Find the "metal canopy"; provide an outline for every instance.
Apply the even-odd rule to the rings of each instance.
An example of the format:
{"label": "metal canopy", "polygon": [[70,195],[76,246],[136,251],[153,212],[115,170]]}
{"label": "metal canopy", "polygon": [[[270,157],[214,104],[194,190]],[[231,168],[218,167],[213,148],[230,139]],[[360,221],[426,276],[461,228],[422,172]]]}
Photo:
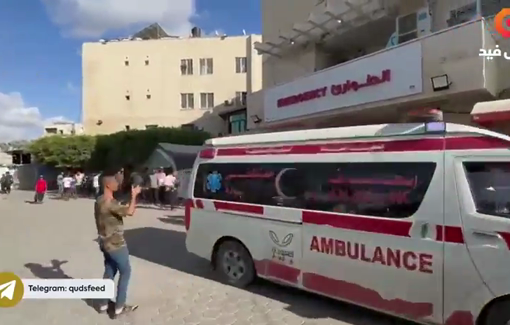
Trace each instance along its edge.
{"label": "metal canopy", "polygon": [[371,21],[380,19],[388,14],[388,10],[395,7],[398,3],[398,0],[328,0],[315,7],[306,21],[295,23],[291,30],[282,32],[277,39],[260,42],[255,42],[255,49],[260,53],[276,56],[280,56],[285,52],[293,49],[298,46],[302,46],[311,43],[318,43],[326,41],[331,38],[339,35],[351,29],[365,24]]}

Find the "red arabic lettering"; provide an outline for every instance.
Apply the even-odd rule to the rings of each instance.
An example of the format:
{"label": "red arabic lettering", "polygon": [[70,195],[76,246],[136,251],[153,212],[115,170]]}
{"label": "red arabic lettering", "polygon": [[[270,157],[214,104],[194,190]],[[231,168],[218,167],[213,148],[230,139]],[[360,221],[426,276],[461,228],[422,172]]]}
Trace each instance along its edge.
{"label": "red arabic lettering", "polygon": [[225,180],[240,179],[264,179],[276,177],[274,172],[260,170],[258,169],[252,169],[254,170],[249,170],[244,174],[231,174],[225,177]]}
{"label": "red arabic lettering", "polygon": [[356,92],[363,88],[374,86],[385,83],[391,82],[391,69],[386,69],[381,72],[381,76],[367,74],[365,82],[362,83],[357,81],[348,80],[343,83],[330,85],[329,87],[323,87],[307,91],[294,95],[281,98],[277,100],[277,106],[278,108],[290,106],[313,100],[327,96],[327,90],[330,89],[330,93],[334,96],[338,96],[352,91]]}
{"label": "red arabic lettering", "polygon": [[362,88],[379,85],[380,84],[391,81],[391,70],[387,69],[382,71],[381,77],[376,76],[368,74],[364,83],[360,83],[355,81],[348,80],[342,84],[331,85],[331,94],[335,96],[341,95],[346,93],[352,91],[356,92]]}
{"label": "red arabic lettering", "polygon": [[399,269],[403,267],[405,270],[433,274],[433,255],[426,253],[419,253],[411,251],[403,251],[399,249],[395,249],[388,247],[384,247],[377,246],[372,249],[361,243],[346,241],[330,238],[313,236],[310,245],[310,251],[341,257],[345,257],[354,260],[359,260],[368,263],[378,264]]}
{"label": "red arabic lettering", "polygon": [[417,184],[417,178],[407,179],[401,176],[396,176],[392,179],[388,178],[389,179],[380,178],[382,179],[368,178],[350,178],[342,176],[339,176],[335,178],[329,179],[328,183],[338,185],[342,184],[363,185],[376,185],[399,186],[403,186],[408,187],[415,188]]}
{"label": "red arabic lettering", "polygon": [[336,189],[331,189],[328,193],[329,198],[332,199],[337,200],[342,203],[354,203],[359,204],[374,203],[397,204],[404,204],[409,202],[408,197],[411,191],[395,191],[384,193],[377,193],[372,191],[364,190],[356,191],[352,191]]}

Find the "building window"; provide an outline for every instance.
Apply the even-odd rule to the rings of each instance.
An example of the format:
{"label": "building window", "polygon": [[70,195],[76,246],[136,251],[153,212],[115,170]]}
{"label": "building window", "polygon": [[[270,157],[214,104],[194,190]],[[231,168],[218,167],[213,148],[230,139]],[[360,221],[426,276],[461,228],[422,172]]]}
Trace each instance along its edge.
{"label": "building window", "polygon": [[194,109],[194,94],[190,93],[185,93],[181,94],[181,109]]}
{"label": "building window", "polygon": [[126,100],[130,101],[129,100],[131,99],[131,96],[129,95],[125,95]]}
{"label": "building window", "polygon": [[247,71],[247,58],[245,57],[236,57],[236,73],[246,73]]}
{"label": "building window", "polygon": [[200,74],[202,75],[213,74],[213,59],[211,58],[201,58],[200,61]]}
{"label": "building window", "polygon": [[247,92],[243,91],[244,92],[236,92],[236,104],[239,106],[246,106],[247,102]]}
{"label": "building window", "polygon": [[126,131],[130,131],[130,126],[129,125],[125,125],[125,129]]}
{"label": "building window", "polygon": [[[199,165],[194,186],[194,197],[214,200],[283,207],[375,217],[400,219],[412,217],[420,207],[436,170],[436,164],[432,162],[363,162],[355,163],[317,162],[298,163],[294,162],[276,163],[244,162],[246,163],[205,163]],[[212,175],[217,174],[218,185],[211,189],[207,184]],[[330,218],[338,218],[338,215],[331,214]]]}
{"label": "building window", "polygon": [[153,129],[158,128],[158,125],[156,124],[152,124],[150,125],[146,125],[146,129]]}
{"label": "building window", "polygon": [[181,62],[181,75],[193,75],[193,60],[191,59],[182,59]]}
{"label": "building window", "polygon": [[233,114],[229,117],[229,134],[233,134],[233,135],[242,133],[246,131],[247,129],[247,114],[244,110],[244,112]]}
{"label": "building window", "polygon": [[45,130],[47,134],[57,134],[57,128],[46,128]]}
{"label": "building window", "polygon": [[149,57],[147,56],[145,61],[145,65],[148,66],[149,64]]}
{"label": "building window", "polygon": [[129,66],[129,61],[127,60],[124,61],[125,65],[125,66]]}
{"label": "building window", "polygon": [[201,108],[204,109],[209,109],[214,107],[214,93],[201,93]]}
{"label": "building window", "polygon": [[60,134],[63,135],[64,133],[64,131],[63,130],[59,130]]}

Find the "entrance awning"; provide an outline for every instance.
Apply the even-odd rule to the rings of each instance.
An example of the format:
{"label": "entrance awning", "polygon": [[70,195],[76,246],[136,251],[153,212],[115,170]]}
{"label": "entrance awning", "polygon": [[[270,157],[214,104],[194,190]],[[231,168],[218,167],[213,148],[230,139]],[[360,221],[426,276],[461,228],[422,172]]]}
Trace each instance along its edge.
{"label": "entrance awning", "polygon": [[397,4],[399,0],[326,0],[316,5],[306,21],[294,24],[291,30],[281,32],[278,39],[255,43],[255,49],[261,54],[266,54],[275,56],[279,56],[284,52],[307,44],[311,42],[322,42],[328,39],[342,34],[349,30],[365,24],[371,21],[377,20],[387,15],[389,10]]}
{"label": "entrance awning", "polygon": [[502,100],[482,102],[475,104],[473,109],[471,113],[473,122],[485,126],[496,124],[502,122],[506,122],[510,121],[510,99],[505,99],[507,100]]}

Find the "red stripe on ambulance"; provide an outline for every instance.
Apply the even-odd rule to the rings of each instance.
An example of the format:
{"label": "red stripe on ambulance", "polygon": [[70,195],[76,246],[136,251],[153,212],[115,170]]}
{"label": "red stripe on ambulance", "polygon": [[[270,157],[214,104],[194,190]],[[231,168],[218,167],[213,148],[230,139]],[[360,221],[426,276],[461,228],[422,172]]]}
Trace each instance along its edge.
{"label": "red stripe on ambulance", "polygon": [[457,137],[447,138],[388,141],[358,142],[341,142],[316,144],[294,145],[288,145],[273,147],[243,147],[221,148],[217,149],[216,156],[247,156],[276,155],[303,154],[321,154],[344,153],[381,152],[409,152],[428,151],[451,150],[468,150],[491,149],[508,149],[510,145],[507,141],[497,138],[481,136],[472,136],[468,137]]}

